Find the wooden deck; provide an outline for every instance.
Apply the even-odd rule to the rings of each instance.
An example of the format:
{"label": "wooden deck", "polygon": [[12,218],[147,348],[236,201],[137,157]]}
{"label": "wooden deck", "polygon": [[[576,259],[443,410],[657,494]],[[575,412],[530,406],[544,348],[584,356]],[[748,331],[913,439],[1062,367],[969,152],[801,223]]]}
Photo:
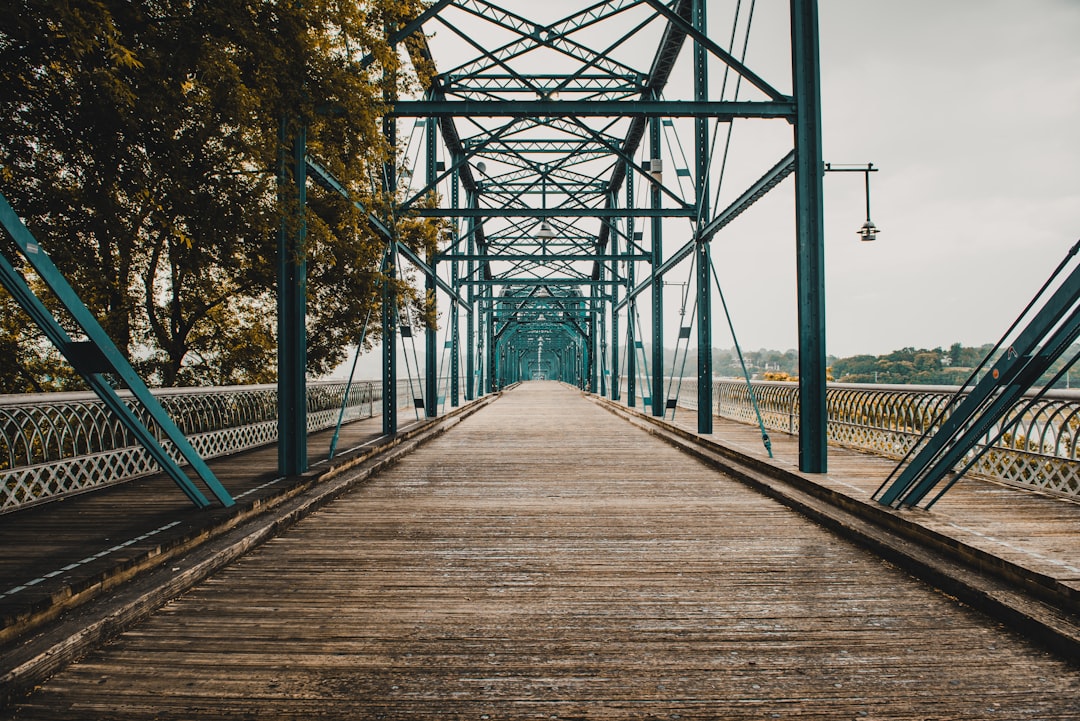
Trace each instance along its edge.
{"label": "wooden deck", "polygon": [[308,517],[53,679],[14,711],[15,719],[329,718],[826,719],[1072,719],[1080,718],[1080,670],[1008,629],[632,426],[562,385],[537,383],[519,386],[350,493]]}
{"label": "wooden deck", "polygon": [[[92,596],[122,583],[135,573],[158,564],[166,555],[201,541],[270,503],[287,496],[327,467],[332,430],[310,435],[308,448],[313,470],[308,478],[283,478],[277,474],[277,451],[275,445],[209,461],[212,470],[237,501],[235,508],[195,509],[172,481],[160,474],[13,513],[0,516],[0,645],[25,631],[24,627],[67,610],[84,596]],[[381,417],[349,423],[342,428],[338,448],[340,458],[376,443],[381,436]],[[402,431],[413,421],[403,416]]]}
{"label": "wooden deck", "polygon": [[[1027,490],[1020,491],[1003,483],[965,477],[928,511],[908,508],[898,515],[989,558],[1014,565],[1019,573],[1051,579],[1058,591],[1080,611],[1080,505],[1076,501]],[[828,472],[824,474],[803,474],[798,471],[798,440],[796,436],[775,432],[770,435],[774,458],[768,463],[847,498],[866,503],[896,466],[896,462],[871,453],[830,447]],[[757,427],[717,418],[714,422],[714,438],[743,454],[764,461],[768,459]],[[679,408],[673,424],[696,433],[696,412]]]}

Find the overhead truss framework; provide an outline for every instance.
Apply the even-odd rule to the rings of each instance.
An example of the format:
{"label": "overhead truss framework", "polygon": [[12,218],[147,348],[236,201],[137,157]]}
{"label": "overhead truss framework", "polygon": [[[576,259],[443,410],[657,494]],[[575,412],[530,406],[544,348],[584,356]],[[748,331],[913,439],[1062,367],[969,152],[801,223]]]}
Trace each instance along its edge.
{"label": "overhead truss framework", "polygon": [[[400,212],[451,219],[452,231],[444,247],[424,268],[430,288],[449,286],[453,379],[463,356],[466,399],[524,378],[556,378],[633,404],[640,375],[654,416],[666,408],[664,280],[679,265],[697,289],[691,323],[697,330],[699,432],[712,432],[711,240],[739,214],[793,173],[796,186],[795,262],[798,285],[801,401],[800,467],[809,473],[826,471],[820,121],[816,0],[789,0],[790,75],[770,79],[753,71],[736,51],[735,28],[741,21],[736,4],[688,0],[612,0],[597,2],[559,18],[541,3],[437,0],[414,21],[392,32],[390,39],[419,66],[435,67],[434,77],[421,96],[393,98],[390,136],[423,135],[426,152],[402,159],[407,171],[399,177]],[[726,154],[721,136],[736,118],[787,124],[793,128],[789,152],[763,159],[759,178],[722,208],[718,202]],[[729,37],[719,38],[708,12],[735,12]],[[458,331],[459,309],[470,311],[463,340]],[[441,195],[441,207],[420,203],[432,193]],[[688,339],[691,326],[680,326],[677,336]],[[451,404],[459,403],[456,382],[451,390]]]}

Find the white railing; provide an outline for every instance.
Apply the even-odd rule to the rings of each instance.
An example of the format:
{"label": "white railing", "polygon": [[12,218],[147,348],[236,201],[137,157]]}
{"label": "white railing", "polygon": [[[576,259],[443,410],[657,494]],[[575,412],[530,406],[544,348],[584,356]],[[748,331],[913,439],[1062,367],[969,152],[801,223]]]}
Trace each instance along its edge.
{"label": "white railing", "polygon": [[[1077,499],[1080,494],[1080,391],[1051,391],[1024,410],[1033,394],[1026,396],[1001,422],[989,430],[977,450],[985,448],[1005,425],[1016,419],[1016,426],[989,449],[969,472],[1024,488]],[[956,387],[829,384],[826,393],[828,421],[827,438],[832,443],[900,460],[927,429],[956,392]],[[752,384],[764,426],[769,430],[797,434],[799,430],[798,384],[789,382],[756,381]],[[759,424],[745,380],[714,381],[713,394],[715,415],[755,425]],[[694,409],[697,403],[697,379],[683,379],[679,394],[679,407]]]}
{"label": "white railing", "polygon": [[[0,513],[110,485],[157,472],[157,464],[92,393],[51,393],[44,394],[0,396]],[[277,442],[277,387],[273,385],[208,388],[158,389],[153,393],[202,457],[211,458]],[[308,385],[308,432],[333,427],[337,422],[346,388],[345,382],[316,382]],[[345,421],[372,416],[382,395],[377,383],[363,382],[351,386]],[[144,416],[142,421],[153,429],[150,419]]]}
{"label": "white railing", "polygon": [[[92,393],[51,393],[0,396],[0,514],[130,480],[160,471],[156,463]],[[157,389],[152,392],[202,457],[213,458],[277,442],[277,385],[258,385],[208,388]],[[344,381],[309,382],[307,390],[308,411],[307,428],[309,433],[336,426],[347,385]],[[343,423],[367,418],[382,411],[382,381],[358,381],[351,385]],[[400,417],[405,421],[411,408],[420,418],[424,412],[414,406],[423,393],[420,380],[399,379],[395,385]],[[439,378],[440,405],[445,409],[450,379]],[[151,419],[142,415],[143,422],[153,430]]]}

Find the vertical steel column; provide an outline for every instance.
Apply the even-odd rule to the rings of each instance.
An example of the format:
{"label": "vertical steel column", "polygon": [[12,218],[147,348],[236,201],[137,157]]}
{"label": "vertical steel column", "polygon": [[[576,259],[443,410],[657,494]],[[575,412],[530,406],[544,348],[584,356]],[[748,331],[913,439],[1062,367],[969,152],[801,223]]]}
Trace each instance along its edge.
{"label": "vertical steel column", "polygon": [[[611,350],[610,383],[610,399],[617,402],[621,395],[619,372],[619,346],[620,342],[617,306],[619,301],[619,283],[613,283],[611,287],[610,308],[610,338],[609,342]],[[618,233],[614,232],[615,220],[611,218],[612,230],[610,235],[612,247],[612,255],[616,257],[619,253],[619,238]],[[612,260],[612,280],[618,280],[618,261]],[[611,207],[615,207],[614,201]]]}
{"label": "vertical steel column", "polygon": [[488,287],[481,287],[479,294],[479,300],[478,311],[480,315],[477,328],[477,396],[483,396],[488,392],[486,378],[488,369],[487,326],[489,314],[486,308],[486,302]]}
{"label": "vertical steel column", "polygon": [[[696,241],[698,365],[697,399],[698,409],[698,434],[709,434],[713,433],[712,390],[712,358],[711,295],[712,281],[710,274],[709,244],[699,236],[704,223],[710,217],[709,188],[709,122],[707,118],[700,117],[695,119],[695,151],[697,194],[697,221],[695,225]],[[695,41],[694,53],[695,77],[695,101],[708,101],[708,52],[702,43]],[[694,28],[707,35],[706,0],[694,0],[693,15]]]}
{"label": "vertical steel column", "polygon": [[[459,314],[460,310],[459,303],[451,300],[450,323],[450,407],[455,408],[460,405],[460,358],[459,327],[460,323]],[[451,207],[456,210],[459,206],[460,201],[459,192],[459,172],[455,169],[452,174],[451,199]],[[459,266],[457,260],[451,260],[451,287],[461,296],[461,288],[459,282]],[[458,252],[457,245],[459,241],[458,218],[453,218],[452,223],[452,228],[450,240],[454,253]],[[457,158],[454,163],[457,168]]]}
{"label": "vertical steel column", "polygon": [[[438,412],[438,369],[437,330],[434,324],[425,328],[425,417],[434,418]],[[434,186],[437,177],[436,166],[437,147],[436,142],[437,119],[429,118],[427,122],[426,153],[426,186]],[[437,264],[436,250],[432,249],[428,254],[426,260],[430,270],[425,279],[426,302],[430,303],[437,309],[437,286],[436,282]]]}
{"label": "vertical steel column", "polygon": [[[652,372],[651,407],[653,416],[661,417],[665,414],[664,359],[663,276],[658,272],[663,261],[662,244],[663,218],[654,216],[651,220],[652,250],[652,283],[651,287],[652,311]],[[662,158],[661,130],[662,120],[656,116],[650,123],[650,153],[654,163]],[[662,207],[662,196],[659,182],[654,179],[651,185],[651,208],[658,209]]]}
{"label": "vertical steel column", "polygon": [[[594,364],[598,367],[594,374],[599,381],[593,385],[593,391],[603,397],[607,395],[607,379],[604,373],[604,362],[606,358],[606,339],[605,335],[606,329],[605,319],[599,302],[603,296],[603,287],[592,286],[592,298],[590,304],[590,319],[595,319],[595,325],[597,340],[593,343],[596,354]],[[603,281],[606,276],[604,263],[599,263],[599,280]]]}
{"label": "vertical steel column", "polygon": [[813,0],[791,0],[791,26],[794,99],[796,103],[795,150],[798,321],[799,325],[800,426],[799,431],[799,467],[803,472],[824,473],[827,469],[826,347],[825,340],[824,254],[822,178],[824,166],[822,152],[817,1]]}
{"label": "vertical steel column", "polygon": [[488,309],[484,324],[486,336],[485,346],[487,353],[487,391],[493,393],[498,390],[497,369],[497,357],[495,345],[494,310],[494,295],[493,286],[488,285],[485,291],[491,301],[486,305]]}
{"label": "vertical steel column", "polygon": [[[632,298],[627,305],[627,406],[632,408],[636,406],[636,365],[637,359],[635,330],[636,300]],[[635,219],[628,214],[627,221],[627,238],[629,255],[635,255],[637,251],[635,237]],[[634,178],[633,171],[629,171],[626,176],[626,206],[628,210],[634,208]],[[635,287],[635,260],[627,260],[627,286],[628,292]]]}
{"label": "vertical steel column", "polygon": [[[279,152],[278,193],[282,216],[278,239],[278,295],[277,302],[278,324],[278,473],[287,476],[299,475],[308,469],[307,446],[306,355],[306,219],[306,128],[299,120],[282,119],[279,132]],[[288,187],[290,175],[295,187],[295,206],[290,203],[291,197]]]}
{"label": "vertical steel column", "polygon": [[[397,295],[395,284],[398,262],[397,227],[391,216],[387,224],[391,232],[391,237],[388,242],[384,275],[382,301],[382,340],[383,354],[382,363],[383,435],[392,435],[397,433]],[[387,116],[383,122],[383,130],[391,150],[391,158],[384,163],[384,177],[386,185],[386,191],[391,198],[395,198],[396,180],[396,120],[391,116]]]}
{"label": "vertical steel column", "polygon": [[[471,216],[468,220],[467,237],[467,253],[466,274],[467,288],[467,299],[470,311],[467,316],[466,323],[466,384],[465,400],[470,401],[476,398],[477,383],[476,370],[476,318],[478,311],[475,300],[475,286],[472,282],[475,271],[475,266],[472,258],[475,251],[475,235],[477,228],[477,220]],[[475,209],[478,205],[477,191],[469,191],[467,199],[467,205],[469,209]]]}

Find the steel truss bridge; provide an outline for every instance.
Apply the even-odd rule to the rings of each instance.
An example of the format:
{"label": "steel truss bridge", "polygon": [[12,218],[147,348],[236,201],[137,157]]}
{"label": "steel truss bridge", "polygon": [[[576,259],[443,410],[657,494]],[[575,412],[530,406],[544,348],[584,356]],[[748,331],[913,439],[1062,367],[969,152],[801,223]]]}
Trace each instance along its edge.
{"label": "steel truss bridge", "polygon": [[[113,718],[119,706],[140,718],[189,718],[194,709],[224,716],[262,711],[283,717],[487,717],[487,712],[617,718],[642,711],[674,718],[759,717],[765,709],[808,710],[814,718],[901,717],[1076,717],[1080,644],[1076,550],[1078,399],[1031,389],[1080,335],[1080,243],[963,389],[826,388],[821,149],[816,0],[789,0],[783,71],[754,69],[745,57],[751,17],[736,13],[729,37],[717,38],[708,0],[602,0],[562,15],[541,4],[527,17],[488,0],[434,0],[420,16],[388,33],[392,46],[435,73],[416,97],[390,97],[383,131],[399,154],[382,172],[397,201],[384,216],[361,209],[385,245],[385,276],[417,275],[448,320],[447,340],[425,331],[423,391],[401,377],[399,345],[411,330],[390,282],[383,288],[381,378],[368,385],[306,383],[304,223],[282,222],[278,256],[278,382],[276,388],[151,392],[1,195],[0,225],[71,320],[63,326],[3,253],[0,280],[98,396],[0,406],[8,474],[0,530],[0,703],[43,718]],[[752,204],[792,182],[800,376],[798,385],[713,382],[714,282],[711,243]],[[308,187],[350,196],[307,145],[303,122],[284,117],[279,178],[284,198],[293,184],[303,214]],[[731,190],[725,176],[732,121],[770,127],[749,181]],[[679,348],[696,347],[691,422],[667,420],[673,399],[663,348],[675,337]],[[447,232],[438,249],[421,258],[395,235],[395,216],[445,218]],[[172,600],[172,609],[28,697],[47,678]],[[674,277],[690,277],[678,328],[669,327],[663,287]],[[965,466],[997,480],[964,486],[927,514]],[[785,462],[755,444],[771,429]],[[913,579],[831,531],[874,551],[922,580]],[[333,455],[345,416],[348,453]],[[187,497],[147,473],[157,466]],[[987,620],[954,602],[958,598],[994,616]],[[407,426],[403,407],[425,417]],[[829,440],[837,467],[826,475]],[[320,509],[320,523],[299,522]]]}
{"label": "steel truss bridge", "polygon": [[[427,298],[448,312],[448,405],[453,408],[523,379],[557,379],[634,407],[640,398],[658,418],[674,405],[663,352],[668,338],[686,353],[695,335],[697,433],[713,431],[712,331],[714,324],[711,243],[740,214],[787,179],[793,177],[799,371],[797,398],[799,469],[810,474],[826,472],[828,428],[825,357],[822,176],[831,167],[822,161],[816,0],[790,0],[786,25],[789,69],[758,73],[746,61],[754,5],[736,4],[727,46],[717,40],[706,0],[603,0],[561,17],[542,7],[530,18],[487,0],[435,0],[415,19],[387,30],[389,45],[411,61],[426,85],[416,97],[389,96],[382,128],[395,156],[382,168],[382,181],[395,199],[384,217],[367,211],[308,149],[303,120],[282,117],[279,169],[283,220],[278,240],[278,342],[277,437],[279,473],[294,477],[308,470],[309,403],[306,379],[306,260],[303,253],[309,183],[352,200],[385,246],[383,262],[381,411],[383,435],[398,433],[399,337],[411,337],[393,280],[414,272],[423,277]],[[885,505],[917,505],[957,467],[996,443],[982,438],[1012,436],[1004,419],[1080,335],[1080,268],[1074,267],[1078,243],[1003,338],[998,351],[935,416],[910,425],[926,430],[905,460],[911,463],[877,497]],[[221,506],[235,503],[184,432],[143,382],[5,199],[0,195],[0,225],[71,320],[63,326],[6,256],[0,253],[0,281],[128,432],[199,508],[212,503],[180,466],[186,462]],[[756,179],[729,193],[724,181],[734,120],[780,125],[781,148],[762,143]],[[444,241],[422,258],[399,239],[393,219],[406,215],[447,219]],[[425,329],[425,377],[413,403],[429,418],[439,415],[439,343],[435,327]],[[690,268],[678,329],[666,328],[664,287],[675,270]],[[297,206],[287,209],[288,185],[295,185]]]}

